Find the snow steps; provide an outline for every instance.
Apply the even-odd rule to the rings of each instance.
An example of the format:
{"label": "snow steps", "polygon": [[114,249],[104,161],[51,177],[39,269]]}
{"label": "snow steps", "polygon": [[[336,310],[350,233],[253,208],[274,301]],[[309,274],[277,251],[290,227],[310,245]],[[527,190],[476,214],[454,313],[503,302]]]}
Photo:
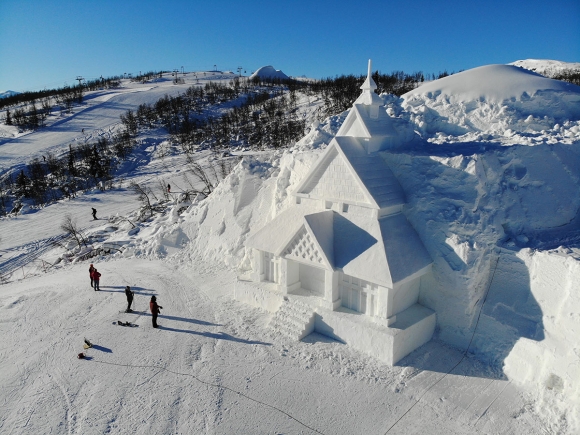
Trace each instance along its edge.
{"label": "snow steps", "polygon": [[314,317],[315,313],[313,308],[299,302],[292,302],[285,300],[275,314],[270,324],[271,328],[290,339],[299,341],[314,331]]}

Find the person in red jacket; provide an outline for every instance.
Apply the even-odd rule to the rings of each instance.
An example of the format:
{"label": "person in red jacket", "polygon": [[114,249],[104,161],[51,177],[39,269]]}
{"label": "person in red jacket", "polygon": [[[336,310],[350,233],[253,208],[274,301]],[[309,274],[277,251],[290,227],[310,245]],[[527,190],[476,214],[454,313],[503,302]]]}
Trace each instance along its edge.
{"label": "person in red jacket", "polygon": [[99,291],[100,290],[99,286],[100,276],[101,278],[101,273],[98,272],[96,268],[94,268],[93,275],[92,275],[94,283],[94,289],[95,291]]}
{"label": "person in red jacket", "polygon": [[90,278],[91,284],[92,289],[94,286],[93,275],[95,268],[94,269],[93,264],[90,264],[89,271]]}
{"label": "person in red jacket", "polygon": [[153,328],[157,328],[158,327],[157,322],[157,318],[160,313],[160,309],[164,308],[163,307],[158,305],[156,301],[156,296],[152,296],[151,298],[150,305],[150,309],[152,316],[152,320]]}

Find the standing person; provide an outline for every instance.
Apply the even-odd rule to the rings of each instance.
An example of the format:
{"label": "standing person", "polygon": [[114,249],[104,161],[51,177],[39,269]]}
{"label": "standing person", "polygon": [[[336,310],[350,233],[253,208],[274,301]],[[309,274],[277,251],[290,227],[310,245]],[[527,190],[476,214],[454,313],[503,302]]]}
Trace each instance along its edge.
{"label": "standing person", "polygon": [[99,291],[100,290],[99,286],[100,276],[101,278],[101,273],[98,272],[96,268],[95,267],[93,273],[94,287],[95,291]]}
{"label": "standing person", "polygon": [[132,311],[131,306],[133,301],[134,295],[129,286],[126,286],[125,291],[126,296],[128,305],[127,306],[126,312],[129,313],[133,312]]}
{"label": "standing person", "polygon": [[97,211],[95,208],[92,208],[92,213],[94,220],[98,220],[97,219],[96,215]]}
{"label": "standing person", "polygon": [[157,328],[158,327],[157,322],[157,318],[160,313],[160,309],[164,308],[163,307],[158,305],[156,301],[156,296],[152,296],[151,298],[150,305],[150,310],[152,314],[152,320],[153,328]]}
{"label": "standing person", "polygon": [[91,285],[92,289],[94,286],[93,274],[95,269],[93,265],[94,264],[90,264],[89,271]]}
{"label": "standing person", "polygon": [[170,193],[170,192],[171,187],[169,183],[167,186],[167,192]]}

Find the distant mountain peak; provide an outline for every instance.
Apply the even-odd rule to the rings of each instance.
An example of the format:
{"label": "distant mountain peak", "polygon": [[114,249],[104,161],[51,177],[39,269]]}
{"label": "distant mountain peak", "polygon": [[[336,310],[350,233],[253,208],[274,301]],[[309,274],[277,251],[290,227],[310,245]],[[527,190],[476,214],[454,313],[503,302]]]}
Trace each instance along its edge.
{"label": "distant mountain peak", "polygon": [[273,66],[269,65],[268,66],[264,66],[256,70],[250,77],[250,79],[257,77],[264,79],[272,79],[289,80],[290,78],[284,73],[280,70],[276,70]]}
{"label": "distant mountain peak", "polygon": [[516,61],[508,64],[530,70],[547,77],[552,77],[565,71],[574,70],[580,70],[580,62],[565,62],[556,60],[542,59],[527,59]]}
{"label": "distant mountain peak", "polygon": [[19,94],[19,92],[8,90],[6,91],[0,92],[0,98],[4,98]]}

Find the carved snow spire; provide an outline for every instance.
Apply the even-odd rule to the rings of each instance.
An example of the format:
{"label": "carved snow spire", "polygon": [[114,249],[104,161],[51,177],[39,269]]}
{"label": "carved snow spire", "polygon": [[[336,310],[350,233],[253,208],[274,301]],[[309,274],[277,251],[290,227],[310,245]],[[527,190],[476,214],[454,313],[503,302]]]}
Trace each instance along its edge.
{"label": "carved snow spire", "polygon": [[377,86],[371,76],[372,72],[372,61],[373,60],[369,59],[368,64],[368,72],[367,77],[365,81],[360,88],[363,92],[362,93],[355,102],[355,104],[362,104],[368,106],[370,106],[369,110],[369,114],[371,119],[378,119],[379,108],[383,103],[382,99],[374,92],[377,88]]}
{"label": "carved snow spire", "polygon": [[372,61],[373,60],[369,59],[368,64],[368,72],[366,80],[360,88],[361,89],[363,90],[363,94],[367,92],[373,92],[377,89],[377,85],[376,84],[372,78],[371,73],[372,75]]}

